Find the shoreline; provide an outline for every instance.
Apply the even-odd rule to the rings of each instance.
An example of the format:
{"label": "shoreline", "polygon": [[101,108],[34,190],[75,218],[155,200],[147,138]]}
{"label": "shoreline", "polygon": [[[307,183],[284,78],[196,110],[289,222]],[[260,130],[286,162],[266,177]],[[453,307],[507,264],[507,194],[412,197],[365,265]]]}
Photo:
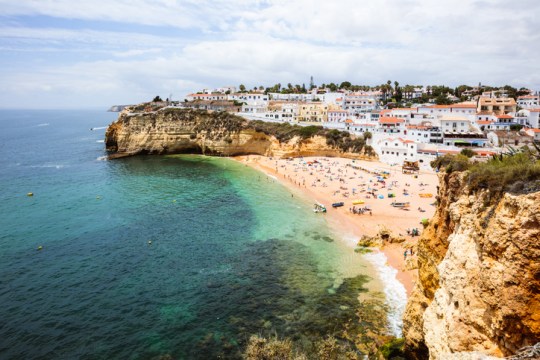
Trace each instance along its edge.
{"label": "shoreline", "polygon": [[[288,159],[278,159],[256,155],[232,157],[237,161],[273,177],[293,192],[299,191],[308,198],[325,205],[327,209],[327,214],[313,214],[317,216],[325,216],[331,228],[354,239],[354,243],[348,243],[352,249],[363,235],[374,236],[383,228],[406,239],[403,243],[385,244],[381,247],[375,248],[374,252],[383,253],[386,258],[387,265],[396,270],[396,278],[404,287],[408,298],[411,293],[417,277],[416,269],[408,270],[404,252],[413,249],[413,255],[407,254],[408,261],[416,261],[416,244],[418,237],[407,236],[407,228],[417,228],[421,232],[423,228],[419,221],[424,218],[431,219],[436,208],[430,205],[434,200],[438,178],[434,172],[420,171],[417,177],[401,173],[401,168],[374,161],[356,160],[341,158],[320,157],[322,156]],[[361,215],[352,213],[352,200],[361,200],[365,202],[358,207],[369,206],[371,215],[366,211]],[[409,210],[405,211],[390,205],[393,200],[410,202]],[[373,172],[384,171],[388,173],[385,183],[378,182]],[[344,202],[344,207],[332,208],[331,204],[337,202]],[[418,197],[419,193],[433,194],[431,198]],[[383,195],[383,200],[368,193],[371,189],[375,195]],[[389,192],[395,194],[394,198],[387,198]],[[402,195],[406,191],[408,195]]]}

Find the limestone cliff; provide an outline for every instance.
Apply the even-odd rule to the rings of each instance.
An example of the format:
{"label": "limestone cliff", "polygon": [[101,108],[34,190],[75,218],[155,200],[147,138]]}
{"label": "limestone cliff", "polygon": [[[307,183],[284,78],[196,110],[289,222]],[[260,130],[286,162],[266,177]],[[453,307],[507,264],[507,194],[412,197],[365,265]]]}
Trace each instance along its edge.
{"label": "limestone cliff", "polygon": [[[278,157],[303,156],[336,156],[360,159],[369,159],[375,156],[367,145],[360,151],[353,147],[349,148],[342,146],[355,143],[349,138],[340,137],[349,135],[338,135],[341,146],[336,145],[332,138],[325,136],[325,130],[321,129],[309,136],[290,136],[291,132],[278,136],[262,131],[243,118],[222,112],[210,112],[186,109],[161,109],[149,112],[134,112],[130,107],[121,112],[118,119],[108,127],[105,136],[105,143],[111,158],[140,154],[190,153],[229,156],[253,154]],[[288,127],[293,131],[299,132],[300,127]],[[342,142],[343,138],[349,142]]]}
{"label": "limestone cliff", "polygon": [[465,352],[475,352],[498,357],[514,355],[522,347],[532,345],[540,341],[540,192],[504,193],[494,198],[487,190],[470,191],[464,173],[441,174],[437,210],[430,224],[419,241],[418,252],[419,280],[408,303],[404,317],[405,350],[411,359],[462,359]]}

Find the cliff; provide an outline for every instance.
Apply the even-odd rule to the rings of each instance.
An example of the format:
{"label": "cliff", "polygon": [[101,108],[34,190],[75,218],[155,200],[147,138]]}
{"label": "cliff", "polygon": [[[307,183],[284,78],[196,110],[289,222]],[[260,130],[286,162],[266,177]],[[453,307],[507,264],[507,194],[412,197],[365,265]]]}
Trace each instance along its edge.
{"label": "cliff", "polygon": [[375,156],[370,147],[364,144],[363,139],[352,139],[348,133],[313,126],[307,127],[293,126],[286,124],[251,122],[243,118],[224,112],[210,112],[198,110],[165,108],[142,112],[137,108],[128,108],[121,112],[117,120],[108,127],[105,136],[105,144],[111,158],[141,154],[159,154],[186,153],[229,156],[254,154],[281,158],[299,156],[336,156],[361,159],[368,159]]}
{"label": "cliff", "polygon": [[404,316],[405,351],[410,359],[480,359],[469,355],[474,352],[497,357],[509,356],[516,353],[520,348],[540,342],[540,194],[535,187],[513,193],[506,191],[495,195],[487,189],[471,189],[465,172],[441,173],[436,213],[418,243],[418,271],[419,279],[407,306]]}

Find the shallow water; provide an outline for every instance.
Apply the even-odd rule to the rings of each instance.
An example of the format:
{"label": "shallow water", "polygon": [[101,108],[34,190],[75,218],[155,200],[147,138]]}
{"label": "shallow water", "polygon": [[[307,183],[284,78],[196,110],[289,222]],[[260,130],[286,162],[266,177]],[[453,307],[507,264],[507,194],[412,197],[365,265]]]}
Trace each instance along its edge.
{"label": "shallow water", "polygon": [[0,180],[3,188],[0,194],[0,311],[0,358],[149,359],[166,353],[178,358],[237,358],[251,334],[288,336],[305,348],[324,335],[340,333],[345,322],[356,317],[358,293],[365,292],[371,269],[361,255],[356,254],[328,229],[324,216],[313,213],[307,200],[296,197],[273,179],[231,160],[196,156],[144,156],[103,162],[103,129],[117,114],[86,111],[1,111],[0,116]]}

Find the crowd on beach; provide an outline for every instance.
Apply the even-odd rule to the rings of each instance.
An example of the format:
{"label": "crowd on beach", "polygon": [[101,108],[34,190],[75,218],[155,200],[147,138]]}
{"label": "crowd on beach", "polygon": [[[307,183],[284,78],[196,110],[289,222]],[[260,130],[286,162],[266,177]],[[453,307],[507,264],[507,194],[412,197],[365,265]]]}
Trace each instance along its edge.
{"label": "crowd on beach", "polygon": [[395,254],[403,268],[407,255],[412,258],[415,239],[421,232],[419,225],[434,214],[434,195],[438,182],[437,174],[424,171],[414,174],[403,173],[401,167],[388,165],[378,162],[338,158],[316,157],[305,157],[282,159],[258,156],[251,156],[244,159],[245,162],[283,181],[285,185],[293,186],[318,203],[327,207],[342,203],[343,207],[336,207],[324,214],[336,220],[340,227],[348,229],[358,238],[364,235],[374,236],[383,228],[401,237],[406,238],[406,243],[400,245],[401,250],[397,250]]}

